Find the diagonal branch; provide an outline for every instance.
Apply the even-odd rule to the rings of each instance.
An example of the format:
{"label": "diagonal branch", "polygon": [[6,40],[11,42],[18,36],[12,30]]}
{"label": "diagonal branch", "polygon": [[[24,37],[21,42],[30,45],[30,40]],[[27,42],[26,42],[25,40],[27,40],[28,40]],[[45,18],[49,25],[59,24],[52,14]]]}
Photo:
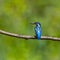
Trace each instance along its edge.
{"label": "diagonal branch", "polygon": [[[1,34],[13,37],[25,39],[36,39],[36,37],[34,36],[30,36],[17,34],[8,32],[1,30],[0,29],[0,34]],[[60,38],[53,37],[45,36],[41,36],[41,40],[51,40],[56,41],[60,41]]]}

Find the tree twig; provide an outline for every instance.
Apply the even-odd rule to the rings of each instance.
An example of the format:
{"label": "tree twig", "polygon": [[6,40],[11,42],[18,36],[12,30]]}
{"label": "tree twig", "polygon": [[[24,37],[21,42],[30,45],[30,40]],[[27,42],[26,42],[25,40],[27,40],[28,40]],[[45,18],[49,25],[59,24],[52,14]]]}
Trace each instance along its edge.
{"label": "tree twig", "polygon": [[[12,33],[1,30],[0,29],[0,34],[1,34],[13,37],[25,39],[36,39],[36,37],[34,36],[23,35]],[[41,36],[41,40],[51,40],[56,41],[60,41],[60,38],[53,37],[45,36]]]}

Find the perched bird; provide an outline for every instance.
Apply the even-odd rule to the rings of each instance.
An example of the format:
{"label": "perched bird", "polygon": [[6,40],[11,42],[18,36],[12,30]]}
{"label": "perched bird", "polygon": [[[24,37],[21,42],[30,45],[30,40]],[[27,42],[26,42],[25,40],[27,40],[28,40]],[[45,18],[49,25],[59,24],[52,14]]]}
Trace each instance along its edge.
{"label": "perched bird", "polygon": [[34,29],[35,31],[36,37],[39,41],[40,40],[42,32],[41,28],[41,24],[39,22],[35,22],[31,24],[35,24],[36,25]]}

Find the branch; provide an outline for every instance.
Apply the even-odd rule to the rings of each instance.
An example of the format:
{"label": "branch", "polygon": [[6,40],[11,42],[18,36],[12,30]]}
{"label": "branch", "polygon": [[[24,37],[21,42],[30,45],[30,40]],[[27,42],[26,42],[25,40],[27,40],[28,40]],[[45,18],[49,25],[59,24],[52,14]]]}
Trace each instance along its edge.
{"label": "branch", "polygon": [[[1,30],[0,29],[0,34],[1,34],[13,37],[25,39],[36,39],[36,37],[34,36],[30,36],[17,34],[8,32]],[[41,40],[51,40],[56,41],[60,41],[60,38],[53,37],[45,36],[41,36]]]}

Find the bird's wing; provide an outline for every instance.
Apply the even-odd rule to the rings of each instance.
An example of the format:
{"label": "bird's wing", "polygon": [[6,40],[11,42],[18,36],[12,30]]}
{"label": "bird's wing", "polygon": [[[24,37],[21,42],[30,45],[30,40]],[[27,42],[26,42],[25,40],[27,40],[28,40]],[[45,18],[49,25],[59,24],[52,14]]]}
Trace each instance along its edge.
{"label": "bird's wing", "polygon": [[36,37],[40,39],[41,35],[41,29],[39,28],[35,28],[35,31]]}

